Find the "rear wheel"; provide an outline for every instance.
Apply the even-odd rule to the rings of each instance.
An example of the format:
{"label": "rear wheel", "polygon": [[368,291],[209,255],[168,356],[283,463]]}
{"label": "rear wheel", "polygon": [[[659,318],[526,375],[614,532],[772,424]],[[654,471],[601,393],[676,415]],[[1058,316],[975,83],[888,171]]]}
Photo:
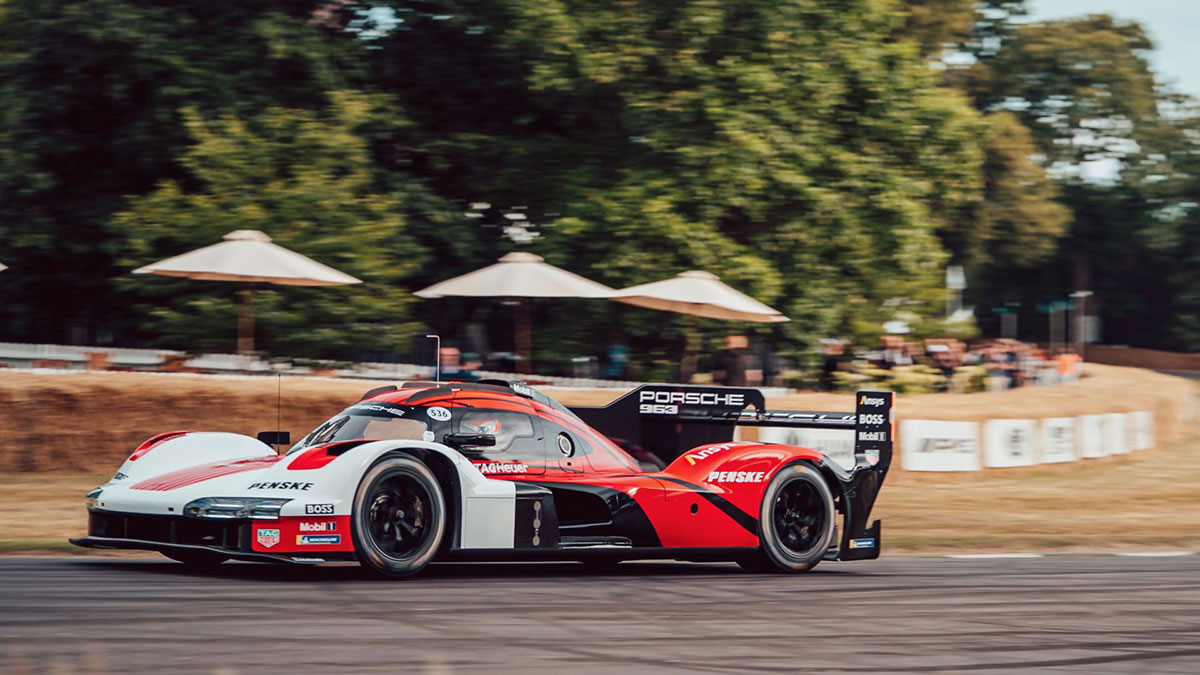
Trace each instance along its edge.
{"label": "rear wheel", "polygon": [[214,567],[228,560],[226,556],[216,553],[205,551],[178,549],[179,550],[163,551],[163,554],[170,559],[180,562],[191,567],[200,568]]}
{"label": "rear wheel", "polygon": [[357,556],[365,568],[380,576],[402,577],[417,573],[433,559],[439,548],[446,530],[446,511],[443,493],[436,479],[427,466],[412,457],[394,456],[377,463],[364,476],[355,497],[352,524],[352,537]]}
{"label": "rear wheel", "polygon": [[794,464],[779,471],[767,486],[760,511],[761,545],[757,555],[738,561],[744,569],[757,572],[780,572],[793,573],[806,571],[816,566],[823,558],[833,539],[835,529],[833,496],[827,483],[816,469],[806,464]]}

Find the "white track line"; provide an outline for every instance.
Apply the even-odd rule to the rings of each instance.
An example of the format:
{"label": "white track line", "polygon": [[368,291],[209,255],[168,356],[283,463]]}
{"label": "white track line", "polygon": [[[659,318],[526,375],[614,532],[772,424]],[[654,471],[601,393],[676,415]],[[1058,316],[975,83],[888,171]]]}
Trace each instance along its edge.
{"label": "white track line", "polygon": [[1196,554],[1190,551],[1151,551],[1149,552],[1119,552],[1114,555],[1125,557],[1178,557],[1194,555]]}
{"label": "white track line", "polygon": [[1015,558],[1037,558],[1044,557],[1043,554],[1033,553],[999,553],[995,554],[952,554],[945,557],[957,559],[992,559]]}

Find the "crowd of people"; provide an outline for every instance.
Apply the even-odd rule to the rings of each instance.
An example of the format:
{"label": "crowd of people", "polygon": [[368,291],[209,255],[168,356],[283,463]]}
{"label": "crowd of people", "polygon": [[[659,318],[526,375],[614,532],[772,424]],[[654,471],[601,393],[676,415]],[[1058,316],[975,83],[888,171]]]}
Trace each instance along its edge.
{"label": "crowd of people", "polygon": [[999,390],[1034,384],[1044,386],[1075,380],[1082,376],[1082,358],[1073,351],[1065,349],[1048,350],[1037,345],[1007,338],[995,338],[966,343],[954,338],[931,338],[920,341],[906,340],[903,336],[887,335],[881,337],[878,349],[854,352],[843,341],[828,341],[825,345],[825,355],[820,384],[823,389],[832,390],[859,386],[868,381],[892,384],[918,391],[956,391]]}

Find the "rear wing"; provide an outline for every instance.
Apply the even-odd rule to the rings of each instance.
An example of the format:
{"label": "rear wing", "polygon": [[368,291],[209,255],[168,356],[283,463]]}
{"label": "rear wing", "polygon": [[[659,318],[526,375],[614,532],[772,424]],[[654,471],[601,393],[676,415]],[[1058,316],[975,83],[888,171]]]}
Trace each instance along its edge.
{"label": "rear wing", "polygon": [[892,421],[893,393],[864,391],[855,394],[856,412],[842,412],[766,410],[764,396],[759,389],[747,388],[649,384],[639,387],[604,407],[574,407],[570,409],[593,428],[624,447],[639,447],[649,451],[668,464],[678,456],[699,445],[732,441],[736,426],[783,427],[854,430],[856,465],[865,462],[880,465],[885,472],[891,460],[894,434]]}

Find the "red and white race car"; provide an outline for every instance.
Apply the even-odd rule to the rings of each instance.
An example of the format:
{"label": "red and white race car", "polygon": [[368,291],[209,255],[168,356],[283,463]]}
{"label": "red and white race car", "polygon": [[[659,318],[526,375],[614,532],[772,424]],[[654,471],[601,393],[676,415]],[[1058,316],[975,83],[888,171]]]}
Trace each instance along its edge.
{"label": "red and white race car", "polygon": [[[413,575],[434,560],[578,560],[604,564],[642,558],[737,562],[751,571],[801,572],[824,560],[860,560],[879,556],[880,524],[867,520],[892,458],[892,393],[859,392],[856,413],[767,411],[759,389],[646,384],[605,407],[568,409],[523,382],[493,380],[476,383],[413,383],[376,389],[321,425],[280,456],[268,444],[287,434],[266,431],[257,439],[229,433],[182,431],[154,436],[135,450],[109,482],[87,494],[89,536],[70,540],[81,547],[151,549],[183,562],[204,565],[235,559],[311,564],[354,559],[381,576]],[[853,430],[855,459],[849,471],[811,448],[732,440],[737,425]]]}

